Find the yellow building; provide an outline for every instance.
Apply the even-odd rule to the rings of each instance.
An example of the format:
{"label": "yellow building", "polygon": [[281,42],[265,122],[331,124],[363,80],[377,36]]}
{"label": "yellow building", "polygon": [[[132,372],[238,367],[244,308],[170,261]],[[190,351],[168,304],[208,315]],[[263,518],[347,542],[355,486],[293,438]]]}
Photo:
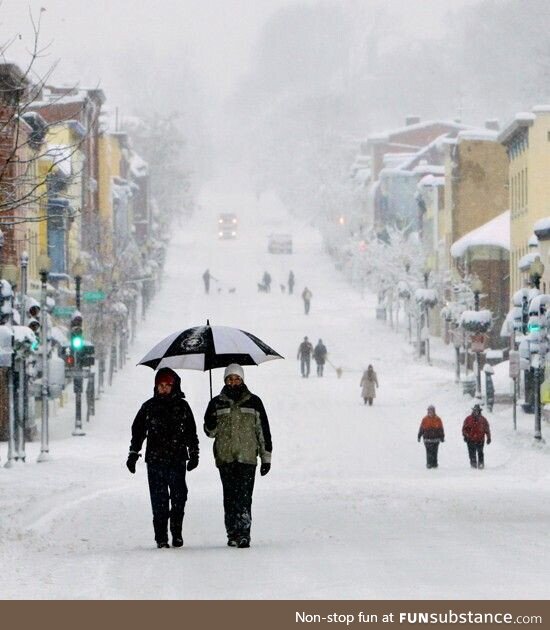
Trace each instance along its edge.
{"label": "yellow building", "polygon": [[506,148],[509,160],[508,182],[509,202],[511,213],[511,246],[510,265],[511,295],[526,284],[529,270],[524,264],[521,272],[517,264],[529,253],[529,242],[532,237],[535,222],[550,215],[550,106],[533,107],[533,113],[519,113],[500,135],[499,140]]}
{"label": "yellow building", "polygon": [[[57,268],[70,275],[72,266],[79,257],[82,247],[81,216],[83,193],[83,156],[82,143],[85,136],[85,129],[76,121],[71,120],[49,125],[46,137],[46,148],[38,164],[41,185],[46,189],[46,179],[48,183],[47,194],[41,195],[41,215],[46,216],[51,213],[57,198],[62,200],[67,204],[63,209],[63,219],[59,218],[56,225],[61,233],[58,243],[63,249],[62,257],[64,261],[59,261]],[[50,215],[49,220],[40,222],[39,237],[39,253],[47,253],[52,258],[52,241],[53,227]],[[59,210],[54,210],[54,214],[59,214]]]}
{"label": "yellow building", "polygon": [[461,131],[455,140],[446,141],[447,148],[445,162],[445,199],[442,223],[444,231],[444,249],[448,257],[446,268],[451,269],[454,263],[450,255],[451,246],[463,236],[503,213],[508,207],[507,183],[508,179],[508,162],[505,149],[498,141],[498,132],[487,129]]}
{"label": "yellow building", "polygon": [[112,178],[119,175],[120,153],[119,143],[112,135],[105,133],[99,137],[98,148],[99,169],[98,174],[99,208],[100,230],[100,243],[99,245],[101,257],[103,261],[112,264],[114,255],[113,244],[113,233],[114,229],[113,210],[113,201]]}

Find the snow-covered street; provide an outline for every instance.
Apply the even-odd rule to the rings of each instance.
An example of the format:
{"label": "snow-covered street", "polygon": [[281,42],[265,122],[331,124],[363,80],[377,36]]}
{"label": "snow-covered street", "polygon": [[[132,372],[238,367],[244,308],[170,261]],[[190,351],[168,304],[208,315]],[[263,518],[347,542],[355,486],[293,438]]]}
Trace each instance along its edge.
{"label": "snow-covered street", "polygon": [[[231,191],[221,182],[200,198],[201,210],[172,237],[162,289],[141,328],[127,364],[98,402],[85,437],[71,437],[73,406],[60,409],[51,421],[50,463],[36,464],[40,443],[27,445],[27,464],[0,470],[0,597],[4,599],[67,598],[121,599],[305,599],[497,599],[548,598],[547,561],[550,550],[549,447],[531,443],[533,416],[518,414],[519,430],[514,434],[510,407],[498,406],[488,414],[494,441],[486,449],[486,470],[471,470],[460,428],[473,403],[454,384],[452,370],[416,362],[404,337],[375,319],[375,295],[362,296],[350,286],[323,251],[320,236],[311,226],[293,221],[277,198]],[[209,397],[208,373],[181,370],[182,385],[197,421],[201,451],[200,467],[188,474],[189,498],[186,510],[183,549],[158,550],[154,544],[144,460],[133,477],[125,467],[132,421],[141,403],[152,394],[153,370],[136,364],[152,345],[170,332],[207,322],[235,326],[256,334],[286,358],[245,369],[246,384],[265,401],[273,436],[273,462],[270,474],[256,479],[253,508],[252,547],[244,550],[226,548],[220,480],[212,457],[212,443],[202,431],[202,419]],[[440,448],[439,469],[426,470],[424,446],[416,442],[417,429],[429,403],[434,404],[445,425],[446,441]],[[322,337],[334,367],[343,367],[342,378],[327,364],[324,378],[301,378],[296,349],[306,334],[314,344]],[[359,384],[362,372],[372,362],[381,385],[373,407],[363,406]],[[216,220],[219,212],[236,212],[240,222],[237,240],[218,240]],[[268,254],[267,235],[271,232],[293,232],[294,254]],[[271,294],[259,293],[256,287],[266,269],[273,277]],[[306,317],[300,295],[306,284],[313,293],[311,313]],[[291,268],[297,277],[294,296],[280,290]],[[201,275],[207,267],[218,281],[205,296]],[[222,388],[222,370],[213,372],[214,392]],[[2,466],[6,460],[5,443],[0,452]]]}

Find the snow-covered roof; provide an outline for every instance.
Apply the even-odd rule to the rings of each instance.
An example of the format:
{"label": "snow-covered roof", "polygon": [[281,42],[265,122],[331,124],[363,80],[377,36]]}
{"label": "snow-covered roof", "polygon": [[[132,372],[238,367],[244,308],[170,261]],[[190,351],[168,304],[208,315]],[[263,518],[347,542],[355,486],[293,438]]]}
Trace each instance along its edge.
{"label": "snow-covered roof", "polygon": [[428,174],[422,178],[418,184],[418,187],[445,186],[445,177],[441,176],[436,176],[432,174]]}
{"label": "snow-covered roof", "polygon": [[515,115],[514,119],[498,136],[498,141],[501,143],[506,144],[516,133],[519,129],[530,127],[536,119],[536,114],[529,112],[520,112]]}
{"label": "snow-covered roof", "polygon": [[462,141],[484,141],[497,142],[499,133],[495,130],[480,128],[481,129],[476,129],[460,131],[457,136],[457,139],[459,143]]}
{"label": "snow-covered roof", "polygon": [[537,105],[532,108],[532,112],[536,114],[537,113],[550,113],[550,104],[540,104],[542,105]]}
{"label": "snow-covered roof", "polygon": [[529,239],[528,242],[528,246],[531,247],[538,247],[539,241],[536,235],[534,234],[532,234]]}
{"label": "snow-covered roof", "polygon": [[540,252],[529,252],[520,258],[517,266],[520,271],[525,271],[529,269],[531,265],[535,260],[536,258],[540,258]]}
{"label": "snow-covered roof", "polygon": [[468,233],[456,241],[451,247],[450,253],[453,258],[458,258],[463,257],[469,248],[479,246],[489,246],[500,247],[507,250],[510,250],[510,211],[507,210],[493,219]]}
{"label": "snow-covered roof", "polygon": [[442,176],[445,172],[444,166],[437,165],[431,164],[419,164],[413,168],[413,174],[424,174],[422,173],[430,174],[434,174]]}
{"label": "snow-covered roof", "polygon": [[436,120],[427,120],[415,124],[407,125],[385,132],[369,135],[366,142],[380,142],[389,141],[391,137],[397,135],[412,131],[420,130],[439,125],[444,125],[452,129],[458,130],[467,128],[467,125],[454,121]]}
{"label": "snow-covered roof", "polygon": [[536,236],[538,240],[547,240],[550,236],[550,217],[546,217],[535,222],[533,229]]}

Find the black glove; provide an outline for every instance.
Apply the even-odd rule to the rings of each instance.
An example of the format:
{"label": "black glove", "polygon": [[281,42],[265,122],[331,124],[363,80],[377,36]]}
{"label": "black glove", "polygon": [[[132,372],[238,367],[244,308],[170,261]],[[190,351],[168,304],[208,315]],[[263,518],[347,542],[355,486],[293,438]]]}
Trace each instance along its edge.
{"label": "black glove", "polygon": [[191,454],[187,463],[187,471],[191,471],[198,467],[199,462],[199,458],[198,455],[194,454],[192,456]]}
{"label": "black glove", "polygon": [[444,439],[444,438],[441,438],[440,442],[441,441],[442,444],[445,440]]}
{"label": "black glove", "polygon": [[140,454],[132,452],[130,453],[129,453],[126,465],[129,471],[133,474],[136,472],[136,464],[140,456]]}
{"label": "black glove", "polygon": [[421,437],[418,437],[418,441],[420,444],[421,438]]}
{"label": "black glove", "polygon": [[468,440],[465,436],[464,438],[464,442],[466,442],[467,444]]}
{"label": "black glove", "polygon": [[491,444],[491,438],[488,438],[487,441],[487,445]]}
{"label": "black glove", "polygon": [[263,476],[267,475],[269,473],[271,466],[271,464],[269,463],[262,463],[260,469],[260,475]]}

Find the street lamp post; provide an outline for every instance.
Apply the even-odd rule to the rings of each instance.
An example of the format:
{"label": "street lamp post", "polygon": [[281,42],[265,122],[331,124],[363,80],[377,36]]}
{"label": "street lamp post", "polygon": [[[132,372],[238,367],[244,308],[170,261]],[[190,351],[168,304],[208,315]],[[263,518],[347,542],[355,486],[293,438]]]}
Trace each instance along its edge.
{"label": "street lamp post", "polygon": [[47,287],[48,275],[51,268],[51,259],[46,255],[40,255],[37,260],[41,283],[41,300],[40,311],[42,366],[41,393],[41,450],[36,462],[44,462],[49,460],[49,404],[48,397],[49,393],[48,338],[47,297]]}
{"label": "street lamp post", "polygon": [[15,363],[13,305],[13,286],[15,285],[17,274],[17,268],[13,265],[4,265],[2,269],[2,274],[4,278],[11,285],[11,294],[10,299],[11,303],[8,323],[11,329],[11,360],[10,371],[8,379],[8,403],[9,407],[8,430],[8,453],[5,468],[11,468],[16,459],[15,436],[15,398],[14,385]]}
{"label": "street lamp post", "polygon": [[[539,307],[538,331],[539,337],[539,354],[535,357],[534,374],[534,387],[535,417],[534,438],[537,440],[542,440],[541,421],[541,410],[540,391],[541,383],[544,379],[545,359],[546,339],[540,339],[541,331],[546,335],[546,326],[542,327],[540,321],[541,317],[546,317],[545,312],[541,312],[544,308],[542,304]],[[540,289],[540,281],[544,272],[544,265],[538,256],[537,256],[531,265],[529,270],[532,283],[537,290]]]}
{"label": "street lamp post", "polygon": [[[73,436],[81,436],[85,435],[82,426],[82,402],[83,380],[83,374],[81,362],[81,356],[82,348],[72,348],[74,359],[75,373],[73,382],[75,397],[75,427],[72,433]],[[85,264],[78,258],[71,269],[75,279],[75,294],[76,308],[79,313],[79,325],[82,326],[82,316],[80,315],[81,297],[81,281],[86,269]],[[83,343],[82,331],[80,327],[80,342]],[[75,320],[74,316],[70,326],[72,327]]]}
{"label": "street lamp post", "polygon": [[[18,458],[25,463],[26,456],[25,449],[25,435],[28,422],[28,391],[27,368],[26,357],[21,357],[19,367],[19,415],[18,430],[17,434],[18,438]],[[21,326],[25,326],[27,318],[26,300],[27,286],[27,276],[29,256],[26,251],[21,254],[20,261],[20,322]]]}
{"label": "street lamp post", "polygon": [[[479,277],[476,276],[472,281],[471,286],[474,296],[474,309],[476,312],[479,311],[479,307],[480,295],[482,288],[482,283]],[[475,394],[476,398],[481,398],[481,379],[480,356],[480,351],[479,349],[475,351],[476,357],[476,392]]]}

